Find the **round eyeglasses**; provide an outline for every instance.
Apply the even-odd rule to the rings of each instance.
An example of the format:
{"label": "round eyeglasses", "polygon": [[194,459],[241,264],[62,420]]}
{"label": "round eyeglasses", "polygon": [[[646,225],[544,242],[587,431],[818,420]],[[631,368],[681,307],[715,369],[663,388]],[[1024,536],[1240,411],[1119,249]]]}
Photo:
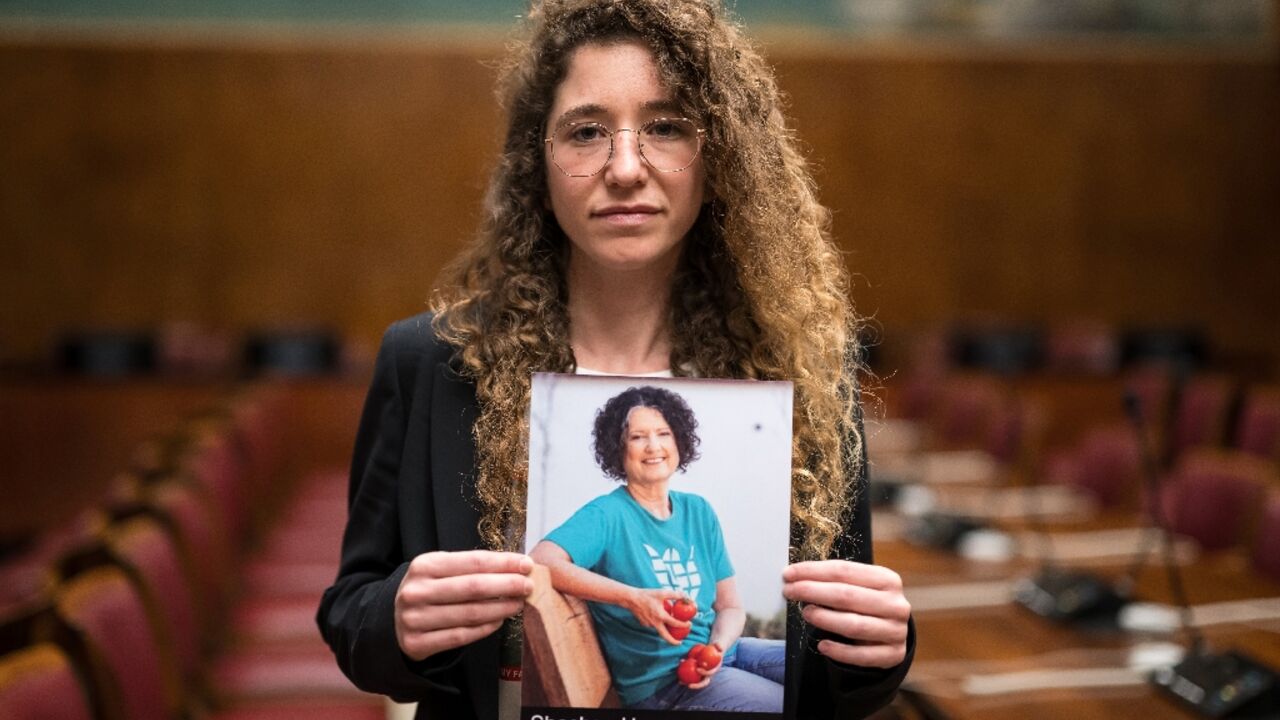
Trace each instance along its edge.
{"label": "round eyeglasses", "polygon": [[686,118],[655,118],[641,125],[639,129],[621,128],[612,131],[601,123],[592,121],[568,122],[557,127],[544,141],[548,146],[551,160],[561,172],[570,177],[588,177],[596,175],[604,169],[614,153],[614,137],[617,133],[631,132],[636,134],[640,156],[654,169],[661,172],[680,172],[691,166],[699,154],[705,131]]}

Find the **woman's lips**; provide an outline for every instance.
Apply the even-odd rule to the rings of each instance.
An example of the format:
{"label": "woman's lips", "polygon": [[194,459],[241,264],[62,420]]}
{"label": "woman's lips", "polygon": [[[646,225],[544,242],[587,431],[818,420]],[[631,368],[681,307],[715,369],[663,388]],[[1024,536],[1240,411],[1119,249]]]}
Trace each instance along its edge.
{"label": "woman's lips", "polygon": [[641,225],[656,215],[656,213],[648,212],[634,212],[630,213],[608,213],[596,216],[612,225],[627,226]]}
{"label": "woman's lips", "polygon": [[656,216],[659,212],[657,208],[645,205],[619,206],[607,207],[593,213],[594,217],[612,225],[621,226],[632,226],[642,224]]}

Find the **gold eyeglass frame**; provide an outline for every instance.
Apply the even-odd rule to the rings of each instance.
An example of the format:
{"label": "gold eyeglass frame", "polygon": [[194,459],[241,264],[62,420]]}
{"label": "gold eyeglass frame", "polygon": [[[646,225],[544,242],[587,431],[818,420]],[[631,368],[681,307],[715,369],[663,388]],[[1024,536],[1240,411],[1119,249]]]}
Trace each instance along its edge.
{"label": "gold eyeglass frame", "polygon": [[[548,156],[555,167],[567,177],[584,178],[594,176],[605,170],[611,160],[615,150],[614,137],[616,133],[631,132],[636,134],[638,151],[645,163],[656,172],[669,173],[683,172],[693,165],[700,155],[704,144],[706,131],[690,118],[680,117],[658,117],[643,123],[638,129],[626,128],[611,129],[597,121],[578,121],[563,123],[557,126],[553,132],[566,127],[575,127],[581,125],[595,125],[605,131],[610,141],[609,152],[599,169],[589,174],[577,174],[569,173],[555,161],[553,137],[545,137],[544,142],[549,148]],[[647,128],[662,121],[682,121],[692,126],[696,130],[697,147],[689,163],[679,169],[665,170],[654,165],[644,153],[644,144],[640,141],[641,133]]]}

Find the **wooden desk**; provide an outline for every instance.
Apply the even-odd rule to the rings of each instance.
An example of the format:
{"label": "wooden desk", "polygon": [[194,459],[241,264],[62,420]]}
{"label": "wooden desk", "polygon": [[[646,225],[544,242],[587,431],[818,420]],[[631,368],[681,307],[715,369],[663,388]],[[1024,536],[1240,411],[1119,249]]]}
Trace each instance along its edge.
{"label": "wooden desk", "polygon": [[[1012,603],[985,607],[917,612],[918,647],[908,683],[954,718],[1008,718],[1044,720],[1090,718],[1194,718],[1144,683],[1133,682],[1109,687],[1081,687],[981,694],[972,691],[1000,674],[1026,671],[1116,668],[1115,679],[1122,682],[1129,652],[1138,644],[1159,641],[1181,642],[1184,636],[1142,636],[1118,632],[1089,632],[1051,623]],[[1034,573],[1034,564],[1024,560],[996,563],[967,561],[947,552],[921,548],[897,540],[876,543],[876,561],[900,572],[910,596],[912,589],[963,582],[1010,580]],[[1280,584],[1252,574],[1242,554],[1206,556],[1181,568],[1190,603],[1194,605],[1233,600],[1280,597]],[[1202,630],[1212,650],[1239,649],[1275,667],[1280,667],[1280,620],[1263,623],[1210,625]],[[1159,558],[1154,555],[1138,579],[1135,597],[1153,602],[1171,602],[1171,594]],[[1115,579],[1126,571],[1126,564],[1112,562],[1096,569],[1099,575]],[[1118,526],[1119,518],[1101,517],[1080,529]]]}

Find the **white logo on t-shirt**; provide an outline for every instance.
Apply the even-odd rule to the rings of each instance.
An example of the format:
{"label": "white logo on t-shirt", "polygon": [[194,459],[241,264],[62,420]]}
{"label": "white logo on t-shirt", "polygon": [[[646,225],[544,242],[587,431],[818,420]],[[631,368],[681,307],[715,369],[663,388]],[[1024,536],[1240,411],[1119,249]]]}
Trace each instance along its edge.
{"label": "white logo on t-shirt", "polygon": [[659,584],[665,589],[681,591],[696,602],[701,583],[701,578],[694,560],[695,548],[690,547],[690,556],[687,562],[682,562],[679,551],[674,548],[668,548],[660,553],[649,544],[643,545],[651,560],[651,565]]}

